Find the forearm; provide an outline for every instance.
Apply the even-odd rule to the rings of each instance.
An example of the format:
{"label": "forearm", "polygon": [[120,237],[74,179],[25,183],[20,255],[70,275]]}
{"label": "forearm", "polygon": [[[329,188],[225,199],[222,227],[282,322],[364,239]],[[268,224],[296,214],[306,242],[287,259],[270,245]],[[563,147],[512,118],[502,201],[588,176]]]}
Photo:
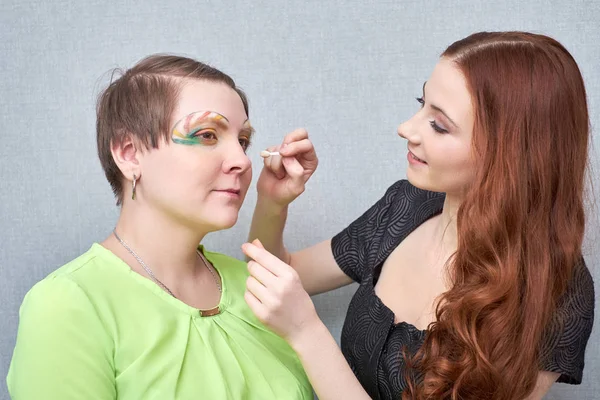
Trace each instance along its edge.
{"label": "forearm", "polygon": [[248,239],[249,242],[258,238],[264,246],[264,248],[284,262],[290,263],[290,256],[285,247],[283,241],[283,234],[287,217],[287,206],[282,208],[274,207],[261,200],[259,196],[254,212]]}
{"label": "forearm", "polygon": [[325,326],[321,322],[316,329],[311,330],[311,333],[291,344],[298,355],[317,395],[320,400],[367,400],[371,399],[353,373],[334,339]]}
{"label": "forearm", "polygon": [[537,378],[536,384],[534,390],[525,400],[539,400],[543,399],[555,381],[560,377],[559,373],[550,372],[546,371],[540,371]]}

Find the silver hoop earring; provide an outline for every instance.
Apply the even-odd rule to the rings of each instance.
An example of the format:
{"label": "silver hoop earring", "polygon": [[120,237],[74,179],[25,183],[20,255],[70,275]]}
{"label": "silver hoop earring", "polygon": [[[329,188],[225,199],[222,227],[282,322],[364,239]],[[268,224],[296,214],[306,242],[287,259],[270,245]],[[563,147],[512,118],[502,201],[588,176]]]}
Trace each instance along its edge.
{"label": "silver hoop earring", "polygon": [[133,174],[132,191],[132,200],[135,200],[136,196],[136,186],[137,178],[135,174]]}

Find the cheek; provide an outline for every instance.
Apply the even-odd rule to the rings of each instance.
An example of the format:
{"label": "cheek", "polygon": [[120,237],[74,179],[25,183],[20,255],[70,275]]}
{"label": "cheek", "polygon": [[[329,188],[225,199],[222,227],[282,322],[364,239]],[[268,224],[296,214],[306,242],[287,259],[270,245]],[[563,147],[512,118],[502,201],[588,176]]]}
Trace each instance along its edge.
{"label": "cheek", "polygon": [[454,143],[447,143],[444,145],[435,148],[435,156],[430,158],[430,165],[435,171],[437,175],[444,177],[444,181],[461,182],[465,184],[473,180],[475,169],[475,164],[472,157],[470,146],[466,146],[462,144]]}
{"label": "cheek", "polygon": [[452,157],[448,157],[449,168],[453,169],[457,172],[465,172],[470,171],[473,167],[472,161],[471,161],[470,157],[466,154],[455,153]]}
{"label": "cheek", "polygon": [[448,154],[446,164],[444,168],[444,172],[448,178],[449,181],[453,181],[455,186],[460,187],[467,186],[473,182],[475,173],[475,166],[470,153],[463,150]]}
{"label": "cheek", "polygon": [[176,149],[172,149],[174,151],[166,152],[157,157],[152,158],[149,168],[149,175],[151,175],[153,189],[164,192],[160,195],[164,197],[178,196],[182,195],[192,184],[197,183],[198,179],[207,173],[206,165],[199,161],[199,157],[195,157],[189,152],[175,151]]}
{"label": "cheek", "polygon": [[169,184],[169,180],[168,178],[173,168],[173,157],[171,157],[169,153],[163,150],[159,150],[149,154],[144,161],[143,170],[143,178],[145,186],[158,187],[163,187]]}
{"label": "cheek", "polygon": [[[431,162],[440,168],[446,168],[450,173],[450,170],[462,169],[471,167],[473,165],[470,146],[461,142],[454,140],[451,137],[450,140],[444,140],[437,142],[434,148],[429,147],[428,152],[429,156],[433,156]],[[430,154],[432,152],[435,154]]]}
{"label": "cheek", "polygon": [[247,191],[252,180],[253,173],[252,172],[252,168],[250,165],[250,167],[245,173],[241,175],[240,179],[242,187],[242,189],[245,193]]}

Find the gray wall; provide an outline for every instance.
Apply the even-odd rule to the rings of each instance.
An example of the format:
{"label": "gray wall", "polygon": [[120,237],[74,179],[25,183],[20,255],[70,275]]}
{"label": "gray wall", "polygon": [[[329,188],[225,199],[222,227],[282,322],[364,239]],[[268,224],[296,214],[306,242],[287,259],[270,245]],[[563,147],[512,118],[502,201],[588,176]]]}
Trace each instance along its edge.
{"label": "gray wall", "polygon": [[[134,2],[1,0],[0,9],[0,399],[8,399],[4,381],[15,340],[19,306],[26,291],[49,272],[88,249],[91,243],[106,237],[118,214],[95,153],[94,102],[99,89],[108,82],[106,72],[115,66],[129,66],[151,52],[171,52],[189,55],[217,66],[232,75],[250,96],[251,118],[258,134],[251,154],[255,167],[260,165],[258,150],[280,141],[285,133],[302,125],[309,130],[322,161],[304,196],[292,206],[286,235],[289,248],[296,249],[331,237],[379,198],[390,183],[405,176],[405,143],[395,135],[396,126],[418,109],[414,99],[435,64],[438,54],[451,42],[479,30],[528,30],[548,34],[562,42],[578,61],[586,82],[593,127],[600,124],[600,23],[600,3],[593,1],[505,1],[501,2],[459,1],[324,1],[280,2],[256,1],[156,1]],[[588,346],[584,382],[579,388],[556,384],[548,399],[599,399],[600,333],[596,326]],[[207,237],[209,248],[241,257],[239,245],[244,241],[256,197],[252,187],[236,228]],[[353,286],[314,298],[321,315],[337,338]],[[593,234],[599,228],[598,208],[590,214],[585,255],[596,281],[600,283],[600,253]],[[595,129],[593,156],[595,189],[600,188],[598,134]]]}

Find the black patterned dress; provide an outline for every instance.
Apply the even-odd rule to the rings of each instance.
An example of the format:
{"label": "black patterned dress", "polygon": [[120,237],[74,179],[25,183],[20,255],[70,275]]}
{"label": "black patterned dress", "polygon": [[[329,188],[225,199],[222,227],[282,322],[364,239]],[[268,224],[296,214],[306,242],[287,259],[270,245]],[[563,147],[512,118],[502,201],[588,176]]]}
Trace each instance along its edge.
{"label": "black patterned dress", "polygon": [[[385,260],[404,238],[428,219],[442,212],[444,194],[425,191],[412,186],[407,180],[401,180],[391,186],[380,200],[359,218],[332,239],[332,249],[336,262],[345,273],[360,285],[349,306],[343,328],[341,346],[344,355],[361,384],[373,399],[382,400],[399,399],[406,386],[402,350],[405,346],[409,352],[414,352],[422,345],[426,332],[406,322],[394,323],[394,314],[375,294],[374,288]],[[558,382],[581,384],[585,348],[592,329],[594,310],[594,287],[591,275],[583,260],[577,267],[565,294],[559,304],[540,350],[541,370],[559,373]]]}

